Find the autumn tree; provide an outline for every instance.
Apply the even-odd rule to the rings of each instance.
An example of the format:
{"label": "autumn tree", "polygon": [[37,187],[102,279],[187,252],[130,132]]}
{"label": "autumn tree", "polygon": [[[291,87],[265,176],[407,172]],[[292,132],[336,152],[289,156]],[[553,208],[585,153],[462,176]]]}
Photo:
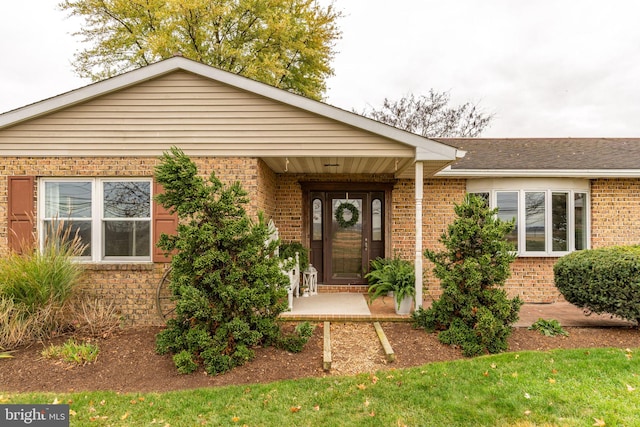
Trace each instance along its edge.
{"label": "autumn tree", "polygon": [[325,79],[333,74],[330,62],[334,55],[334,43],[341,35],[335,21],[342,15],[330,5],[324,9],[314,0],[64,0],[59,6],[73,16],[84,17],[85,23],[75,35],[81,36],[91,46],[75,54],[74,64],[77,74],[97,81],[179,54],[185,57],[315,99],[320,99],[325,89]]}
{"label": "autumn tree", "polygon": [[431,89],[428,95],[415,96],[411,95],[404,96],[398,100],[392,100],[385,98],[381,107],[365,109],[362,114],[368,117],[395,127],[430,138],[437,137],[477,137],[491,122],[493,115],[488,115],[480,111],[478,106],[469,102],[455,107],[449,106],[450,94],[446,92],[437,92]]}

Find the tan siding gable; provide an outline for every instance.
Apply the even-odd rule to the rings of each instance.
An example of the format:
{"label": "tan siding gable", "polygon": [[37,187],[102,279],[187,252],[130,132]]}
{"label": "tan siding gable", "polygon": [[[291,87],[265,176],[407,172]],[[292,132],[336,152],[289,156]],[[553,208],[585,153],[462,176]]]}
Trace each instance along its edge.
{"label": "tan siding gable", "polygon": [[0,131],[0,151],[6,155],[156,155],[174,144],[193,155],[244,156],[309,156],[330,155],[334,156],[413,157],[416,151],[411,147],[345,124],[245,91],[183,71],[177,71],[42,117],[34,119]]}

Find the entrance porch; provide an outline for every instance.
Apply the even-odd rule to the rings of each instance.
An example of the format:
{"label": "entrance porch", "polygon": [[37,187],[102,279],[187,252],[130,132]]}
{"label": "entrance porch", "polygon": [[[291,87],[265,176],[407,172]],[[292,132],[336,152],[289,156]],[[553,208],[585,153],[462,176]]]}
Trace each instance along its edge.
{"label": "entrance porch", "polygon": [[279,318],[289,321],[334,321],[353,322],[396,321],[407,322],[411,320],[410,315],[396,315],[393,298],[385,297],[377,299],[370,304],[366,294],[358,293],[319,293],[319,294],[306,297],[301,296],[293,299],[293,310],[281,314]]}

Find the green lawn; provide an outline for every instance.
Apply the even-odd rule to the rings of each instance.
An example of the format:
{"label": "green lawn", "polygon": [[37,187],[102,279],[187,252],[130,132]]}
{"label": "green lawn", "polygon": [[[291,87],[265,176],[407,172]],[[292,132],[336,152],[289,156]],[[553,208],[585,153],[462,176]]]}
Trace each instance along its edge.
{"label": "green lawn", "polygon": [[364,374],[352,377],[327,377],[263,384],[205,389],[155,394],[120,394],[113,392],[11,394],[0,392],[0,403],[70,403],[72,426],[195,426],[199,425],[260,426],[461,426],[531,426],[535,425],[568,426],[640,426],[640,354],[628,349],[588,349],[511,353],[443,363],[437,363],[415,368],[379,372],[375,375]]}

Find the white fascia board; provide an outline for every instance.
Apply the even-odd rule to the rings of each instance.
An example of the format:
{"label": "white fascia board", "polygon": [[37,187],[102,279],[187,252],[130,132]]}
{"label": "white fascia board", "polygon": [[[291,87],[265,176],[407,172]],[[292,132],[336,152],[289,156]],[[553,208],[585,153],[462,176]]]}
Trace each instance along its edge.
{"label": "white fascia board", "polygon": [[317,101],[232,73],[182,57],[173,57],[168,59],[48,99],[0,115],[0,129],[83,102],[179,70],[186,71],[299,108],[399,142],[412,147],[423,149],[416,159],[423,160],[455,160],[457,151],[454,147],[410,133],[345,110]]}
{"label": "white fascia board", "polygon": [[450,146],[438,147],[440,149],[435,150],[430,146],[424,146],[422,143],[421,146],[416,147],[415,161],[425,161],[434,160],[453,161],[462,158],[466,153],[466,152]]}
{"label": "white fascia board", "polygon": [[449,166],[436,174],[437,177],[466,177],[470,178],[489,177],[549,177],[594,178],[640,178],[640,169],[574,169],[552,170],[527,170],[505,169],[470,169],[462,170],[458,169],[454,170]]}

